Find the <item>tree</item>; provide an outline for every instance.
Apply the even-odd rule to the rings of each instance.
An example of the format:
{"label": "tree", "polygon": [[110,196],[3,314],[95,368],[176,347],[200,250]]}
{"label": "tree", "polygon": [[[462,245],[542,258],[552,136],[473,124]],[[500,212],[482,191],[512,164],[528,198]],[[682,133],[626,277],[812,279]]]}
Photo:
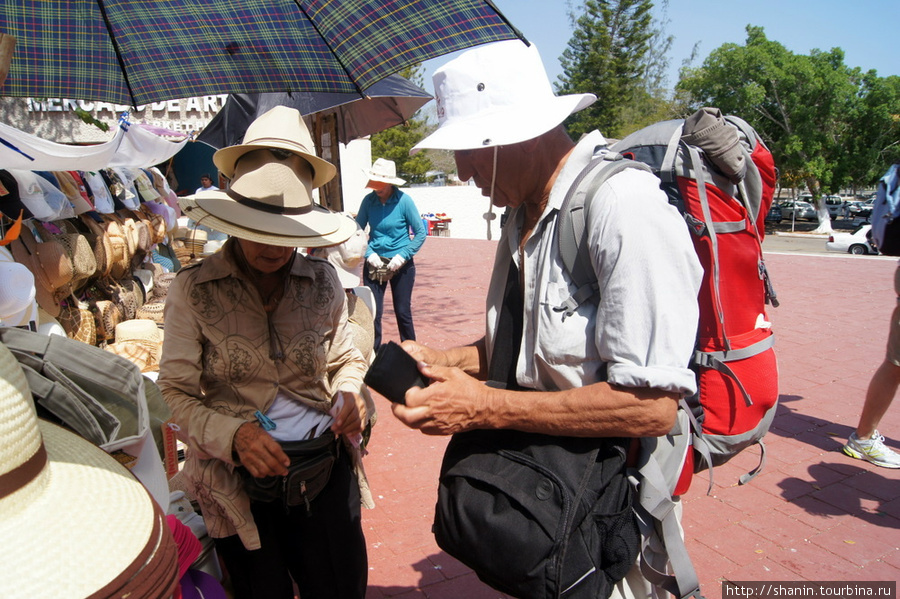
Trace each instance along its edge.
{"label": "tree", "polygon": [[574,139],[596,128],[610,136],[621,136],[626,121],[634,119],[628,111],[636,105],[634,100],[642,95],[648,65],[646,61],[654,32],[651,26],[653,3],[649,0],[584,0],[582,14],[576,18],[572,12],[573,32],[561,59],[563,73],[555,88],[561,94],[594,93],[600,99],[589,107],[571,116],[565,123]]}
{"label": "tree", "polygon": [[[414,156],[409,155],[409,150],[426,136],[428,124],[420,109],[405,125],[395,126],[371,136],[371,149],[373,160],[380,157],[392,160],[396,165],[398,176],[412,183],[425,182],[425,173],[432,169],[432,163],[427,153],[423,152],[418,153]],[[424,68],[421,64],[416,64],[397,73],[422,88]]]}
{"label": "tree", "polygon": [[683,70],[677,89],[688,93],[694,107],[716,106],[724,112],[740,115],[758,130],[772,150],[780,170],[789,179],[803,182],[816,200],[820,219],[820,231],[831,231],[829,216],[820,195],[826,191],[837,191],[847,171],[845,146],[854,137],[849,115],[858,113],[860,105],[857,94],[858,71],[844,66],[844,52],[838,47],[826,52],[814,49],[809,56],[793,54],[777,42],[768,40],[760,27],[748,26],[746,45],[725,44],[712,52],[700,67]]}

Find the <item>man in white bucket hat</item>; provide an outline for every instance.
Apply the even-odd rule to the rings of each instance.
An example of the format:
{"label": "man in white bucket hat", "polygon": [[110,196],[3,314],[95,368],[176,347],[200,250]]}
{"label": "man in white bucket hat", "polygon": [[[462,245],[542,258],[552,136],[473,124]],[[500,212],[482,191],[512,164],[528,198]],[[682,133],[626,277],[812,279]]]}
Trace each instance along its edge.
{"label": "man in white bucket hat", "polygon": [[355,441],[370,419],[359,391],[369,362],[354,345],[344,289],[334,267],[325,260],[298,254],[296,247],[315,248],[343,243],[358,229],[354,220],[314,204],[311,191],[333,178],[336,167],[316,156],[312,140],[299,111],[279,105],[257,118],[247,130],[242,144],[217,150],[212,159],[221,173],[232,180],[227,191],[207,191],[180,199],[181,208],[190,219],[232,236],[219,251],[179,271],[168,290],[165,311],[165,333],[158,382],[189,451],[184,471],[233,586],[235,598],[292,599],[294,582],[304,597],[364,599],[368,571],[366,549],[361,523],[360,469]]}
{"label": "man in white bucket hat", "polygon": [[[480,46],[461,54],[433,74],[440,127],[412,149],[435,148],[454,150],[460,180],[472,179],[494,206],[512,209],[501,236],[487,299],[486,337],[471,345],[442,351],[408,341],[403,347],[420,361],[420,372],[438,383],[406,392],[406,405],[393,405],[393,413],[407,425],[430,434],[453,434],[480,429],[505,429],[550,435],[563,440],[569,437],[607,438],[628,450],[623,439],[665,435],[673,428],[679,399],[696,391],[694,375],[688,368],[696,335],[698,312],[696,297],[702,274],[685,225],[659,188],[659,181],[647,172],[629,168],[609,178],[593,194],[587,227],[591,265],[599,282],[599,294],[570,313],[555,308],[576,289],[562,264],[556,241],[557,213],[568,191],[591,158],[607,146],[604,137],[596,131],[573,143],[562,124],[565,118],[597,100],[592,94],[554,95],[535,47],[516,40]],[[649,596],[650,588],[634,561],[598,564],[592,568],[558,573],[567,597]],[[625,560],[635,560],[637,541],[621,548]],[[622,520],[622,530],[636,532],[634,521]]]}

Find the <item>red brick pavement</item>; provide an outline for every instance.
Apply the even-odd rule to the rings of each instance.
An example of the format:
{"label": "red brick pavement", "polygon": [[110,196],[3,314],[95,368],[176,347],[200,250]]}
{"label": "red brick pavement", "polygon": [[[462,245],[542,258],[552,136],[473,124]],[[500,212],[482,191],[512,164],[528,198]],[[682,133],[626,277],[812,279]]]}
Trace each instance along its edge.
{"label": "red brick pavement", "polygon": [[[707,475],[698,475],[685,499],[684,522],[687,544],[707,598],[720,597],[722,580],[778,581],[868,580],[898,581],[900,570],[900,470],[883,469],[844,456],[839,449],[856,424],[869,379],[882,359],[893,298],[894,261],[882,257],[782,255],[766,257],[782,305],[769,313],[776,333],[781,389],[779,413],[767,438],[768,456],[766,470],[747,486],[736,487],[737,477],[755,464],[756,455],[743,455],[715,470],[713,492],[706,496]],[[369,550],[369,598],[486,599],[504,596],[482,584],[470,570],[438,549],[430,530],[440,460],[447,438],[424,436],[397,423],[386,400],[377,396],[379,412],[366,465],[377,506],[362,513]],[[430,237],[416,258],[417,276],[413,305],[418,340],[439,347],[452,347],[482,336],[484,297],[497,242]],[[880,424],[894,449],[900,448],[900,405],[894,405]],[[385,340],[398,338],[390,309],[384,317]]]}

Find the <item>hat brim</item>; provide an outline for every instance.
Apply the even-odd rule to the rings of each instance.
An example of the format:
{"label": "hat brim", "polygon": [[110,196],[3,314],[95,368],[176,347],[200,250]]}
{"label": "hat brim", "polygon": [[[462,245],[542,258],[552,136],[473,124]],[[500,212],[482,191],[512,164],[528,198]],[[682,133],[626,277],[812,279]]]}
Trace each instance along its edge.
{"label": "hat brim", "polygon": [[542,106],[533,105],[517,108],[507,107],[485,114],[469,117],[459,117],[447,120],[434,132],[414,146],[410,151],[411,156],[424,149],[465,150],[519,143],[542,135],[563,122],[568,116],[589,106],[596,100],[596,95],[587,93],[555,96]]}
{"label": "hat brim", "polygon": [[338,244],[348,239],[357,230],[355,221],[318,205],[313,204],[308,212],[298,215],[288,215],[266,212],[240,204],[222,191],[210,191],[178,198],[183,212],[194,221],[231,236],[266,244],[293,247],[319,247]]}
{"label": "hat brim", "polygon": [[277,148],[286,150],[303,158],[309,162],[312,167],[313,173],[312,188],[318,188],[334,178],[337,168],[332,164],[310,153],[298,150],[297,146],[272,139],[269,143],[257,143],[240,145],[223,148],[214,153],[213,162],[222,174],[230,179],[234,176],[235,166],[239,158],[245,154],[255,150]]}
{"label": "hat brim", "polygon": [[373,173],[364,169],[363,168],[363,173],[368,177],[368,181],[372,181],[385,183],[398,186],[403,186],[407,181],[398,177],[393,177],[381,176]]}
{"label": "hat brim", "polygon": [[[52,597],[61,595],[87,597],[100,590],[132,565],[145,549],[153,532],[156,516],[153,501],[147,491],[130,472],[102,450],[77,435],[43,420],[38,423],[49,458],[48,473],[4,499],[4,509],[0,515],[0,537],[9,541],[0,545],[0,563],[16,576],[0,576],[0,596]],[[29,493],[30,485],[44,485],[38,493]]]}

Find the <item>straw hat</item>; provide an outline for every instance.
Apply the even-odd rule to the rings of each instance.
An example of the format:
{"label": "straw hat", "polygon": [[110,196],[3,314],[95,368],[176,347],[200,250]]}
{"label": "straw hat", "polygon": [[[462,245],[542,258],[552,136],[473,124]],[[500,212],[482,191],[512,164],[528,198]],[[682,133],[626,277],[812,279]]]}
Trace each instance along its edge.
{"label": "straw hat", "polygon": [[369,181],[381,182],[400,186],[407,182],[403,179],[396,176],[396,166],[394,162],[390,160],[382,158],[378,158],[369,170],[363,169],[364,174],[367,176]]}
{"label": "straw hat", "polygon": [[594,94],[575,94],[560,96],[554,94],[537,50],[533,44],[529,46],[519,40],[510,40],[479,46],[466,52],[435,71],[433,78],[439,123],[439,128],[416,145],[409,153],[414,154],[424,148],[456,150],[472,149],[519,143],[546,133],[564,121],[571,114],[587,107],[597,99]]}
{"label": "straw hat", "polygon": [[75,434],[37,418],[28,383],[18,362],[6,346],[0,344],[0,495],[0,562],[9,575],[0,577],[0,596],[5,598],[119,596],[161,597],[171,595],[177,583],[177,558],[173,539],[164,524],[164,517],[144,486],[124,467],[104,451]]}
{"label": "straw hat", "polygon": [[213,162],[223,175],[231,179],[236,178],[236,165],[239,158],[254,150],[276,148],[286,150],[305,159],[313,169],[312,187],[317,188],[331,180],[336,175],[336,166],[316,156],[314,143],[307,127],[298,110],[283,106],[276,106],[253,121],[247,129],[241,145],[226,147],[214,153]]}
{"label": "straw hat", "polygon": [[335,267],[342,287],[346,289],[356,287],[360,285],[363,264],[365,260],[368,238],[365,232],[357,225],[356,230],[347,241],[339,245],[311,249],[309,253],[312,256],[320,257],[326,260]]}
{"label": "straw hat", "polygon": [[73,265],[62,245],[56,241],[38,242],[29,227],[22,227],[19,238],[9,245],[16,261],[26,266],[34,274],[37,303],[54,317],[59,316],[61,307],[60,302],[72,292],[71,282],[74,275]]}
{"label": "straw hat", "polygon": [[355,226],[341,215],[316,204],[312,197],[312,189],[329,181],[335,175],[335,166],[316,157],[310,135],[298,110],[277,106],[256,119],[248,128],[244,144],[221,149],[214,154],[214,162],[221,172],[233,177],[228,191],[207,191],[178,199],[182,210],[194,221],[226,234],[260,243],[292,247],[320,247],[343,242],[354,232]]}
{"label": "straw hat", "polygon": [[155,321],[147,319],[132,319],[120,322],[115,328],[115,342],[107,345],[106,349],[135,363],[143,372],[157,370],[161,353],[162,343],[161,333]]}

